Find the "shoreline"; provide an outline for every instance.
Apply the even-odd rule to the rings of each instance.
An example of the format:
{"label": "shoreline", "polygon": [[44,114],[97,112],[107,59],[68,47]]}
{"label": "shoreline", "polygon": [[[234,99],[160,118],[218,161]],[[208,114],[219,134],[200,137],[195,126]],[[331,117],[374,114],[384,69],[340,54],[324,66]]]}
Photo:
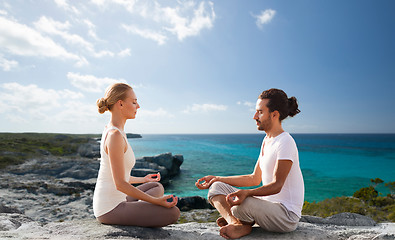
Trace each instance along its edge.
{"label": "shoreline", "polygon": [[[24,162],[16,165],[9,165],[4,169],[0,169],[0,204],[19,212],[24,212],[42,222],[64,221],[93,216],[91,201],[99,165],[97,160],[98,148],[97,136],[75,135],[41,134],[25,135],[27,134],[6,135],[9,139],[4,139],[5,134],[0,134],[0,157],[15,156],[25,158]],[[307,203],[307,214],[318,216],[322,214],[326,217],[338,213],[347,211],[336,206],[351,204],[359,209],[356,213],[366,214],[370,204],[365,204],[353,197],[340,197],[317,202]],[[186,210],[198,208],[209,208],[207,201],[204,197],[205,204],[199,197],[192,201],[194,196],[184,198],[189,205]],[[12,148],[4,148],[5,143],[13,143]],[[182,163],[181,156],[176,158],[179,167]],[[169,153],[165,154],[170,162],[173,156]],[[380,199],[380,204],[384,204],[388,199]],[[395,205],[385,211],[395,211]],[[155,164],[157,169],[167,170]],[[90,157],[81,157],[82,152]],[[85,150],[81,152],[81,146],[85,146]],[[380,221],[387,221],[382,216]],[[178,175],[177,170],[172,176]],[[151,162],[153,157],[147,157]],[[395,222],[395,216],[392,221]],[[171,184],[171,180],[167,183]],[[330,207],[338,207],[333,209]]]}

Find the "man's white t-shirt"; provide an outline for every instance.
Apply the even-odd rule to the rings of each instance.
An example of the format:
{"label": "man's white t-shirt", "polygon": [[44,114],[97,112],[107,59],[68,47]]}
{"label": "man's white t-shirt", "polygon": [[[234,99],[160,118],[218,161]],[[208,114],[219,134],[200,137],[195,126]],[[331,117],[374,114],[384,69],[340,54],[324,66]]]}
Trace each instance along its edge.
{"label": "man's white t-shirt", "polygon": [[299,163],[298,150],[295,142],[289,133],[284,132],[273,138],[269,138],[266,136],[263,141],[259,158],[259,163],[262,173],[262,184],[266,185],[272,182],[273,180],[275,168],[278,160],[291,160],[293,163],[291,169],[281,190],[279,193],[273,195],[258,197],[259,198],[273,202],[278,202],[284,205],[288,210],[293,212],[299,217],[301,217],[301,213],[304,201],[304,183],[302,174]]}

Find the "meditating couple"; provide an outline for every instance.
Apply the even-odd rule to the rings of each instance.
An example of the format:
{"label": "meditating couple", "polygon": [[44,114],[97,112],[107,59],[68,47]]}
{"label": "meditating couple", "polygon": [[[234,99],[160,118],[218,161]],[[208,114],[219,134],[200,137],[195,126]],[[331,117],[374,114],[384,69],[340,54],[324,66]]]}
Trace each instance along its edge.
{"label": "meditating couple", "polygon": [[[293,138],[282,127],[282,121],[289,116],[294,117],[299,111],[297,101],[295,97],[288,98],[284,91],[277,89],[270,89],[262,92],[256,103],[256,112],[254,116],[258,130],[266,132],[254,171],[249,175],[223,177],[215,176],[206,176],[198,180],[195,184],[199,189],[209,189],[208,198],[210,203],[218,210],[221,216],[216,222],[220,227],[220,235],[225,238],[239,238],[250,233],[255,223],[267,231],[288,232],[295,230],[301,216],[301,212],[304,199],[304,185],[299,163],[297,147]],[[179,219],[180,211],[176,206],[178,199],[172,195],[165,196],[163,187],[159,182],[161,178],[160,174],[150,174],[144,177],[132,177],[130,173],[135,163],[135,157],[124,132],[124,127],[127,119],[134,119],[139,108],[136,95],[129,85],[121,83],[117,83],[108,87],[105,93],[105,97],[97,100],[98,112],[103,113],[108,110],[111,114],[111,118],[102,135],[100,148],[101,154],[100,167],[93,199],[93,208],[95,217],[103,224],[128,225],[148,227],[161,227],[174,223]],[[235,187],[248,187],[259,186],[262,182],[262,186],[252,189],[239,189]],[[131,184],[140,184],[136,188]]]}

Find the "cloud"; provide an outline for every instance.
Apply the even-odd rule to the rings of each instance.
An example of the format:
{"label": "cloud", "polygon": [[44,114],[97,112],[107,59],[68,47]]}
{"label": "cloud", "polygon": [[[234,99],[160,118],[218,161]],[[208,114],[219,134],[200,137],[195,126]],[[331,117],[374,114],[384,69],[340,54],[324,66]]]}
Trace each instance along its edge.
{"label": "cloud", "polygon": [[131,49],[129,48],[127,48],[123,50],[118,53],[118,56],[122,57],[131,56]]}
{"label": "cloud", "polygon": [[86,19],[84,19],[83,22],[88,28],[89,29],[88,31],[88,35],[95,39],[96,40],[100,40],[97,35],[96,32],[96,27],[90,20]]}
{"label": "cloud", "polygon": [[7,104],[0,108],[0,112],[16,112],[23,113],[36,111],[40,112],[49,110],[60,107],[65,101],[63,100],[74,100],[79,99],[84,97],[81,93],[71,91],[67,89],[63,90],[43,89],[34,84],[24,85],[14,82],[6,83],[0,85],[0,102],[6,102]]}
{"label": "cloud", "polygon": [[186,110],[182,111],[185,113],[201,112],[218,111],[223,111],[227,110],[227,106],[223,105],[209,104],[193,104],[192,106],[188,106]]}
{"label": "cloud", "polygon": [[216,17],[213,3],[204,1],[202,2],[196,3],[192,1],[178,1],[174,7],[166,6],[161,6],[159,2],[114,0],[110,0],[108,1],[92,1],[92,3],[102,7],[111,4],[120,5],[130,13],[133,18],[140,17],[139,27],[135,24],[123,24],[120,26],[130,33],[138,35],[144,38],[156,41],[159,45],[163,45],[172,35],[175,35],[179,41],[183,41],[185,38],[199,35],[202,30],[212,28]]}
{"label": "cloud", "polygon": [[267,10],[262,11],[260,15],[256,16],[253,16],[257,19],[256,21],[256,25],[261,29],[262,29],[264,24],[267,24],[272,20],[276,13],[276,11],[271,9],[267,9]]}
{"label": "cloud", "polygon": [[239,101],[236,103],[239,105],[244,105],[250,107],[255,107],[255,103],[250,102],[246,101],[243,102]]}
{"label": "cloud", "polygon": [[163,45],[167,39],[168,38],[164,35],[160,33],[147,29],[140,29],[137,27],[132,25],[128,25],[122,24],[122,28],[123,28],[128,32],[138,35],[144,38],[156,41],[159,45]]}
{"label": "cloud", "polygon": [[67,31],[71,26],[69,22],[67,21],[63,23],[56,21],[51,18],[49,18],[42,16],[38,21],[34,23],[34,27],[41,32],[62,37],[68,44],[77,45],[82,47],[86,50],[93,56],[98,58],[106,56],[111,56],[109,57],[115,56],[113,52],[104,50],[97,52],[94,47],[93,44],[87,41],[80,36],[75,34],[71,34]]}
{"label": "cloud", "polygon": [[190,2],[185,2],[183,6],[174,8],[167,7],[162,9],[162,11],[164,14],[164,18],[170,23],[171,27],[164,28],[172,33],[176,35],[180,41],[181,41],[187,37],[199,35],[200,31],[206,28],[211,29],[216,16],[214,10],[212,1],[208,3],[208,9],[206,9],[206,3],[201,1],[197,9],[193,9],[193,18],[181,17],[183,10],[188,10],[194,7],[195,4]]}
{"label": "cloud", "polygon": [[80,14],[80,11],[76,8],[73,6],[71,6],[69,5],[67,0],[55,0],[53,1],[57,4],[56,5],[66,10],[67,11],[77,14]]}
{"label": "cloud", "polygon": [[[82,57],[76,55],[67,51],[61,46],[57,44],[51,39],[47,37],[42,36],[39,32],[25,25],[9,19],[0,16],[0,48],[4,49],[13,54],[23,56],[32,56],[36,57],[38,56],[52,58],[63,59],[67,59],[76,61],[76,65],[79,66],[85,65],[88,63],[86,59]],[[63,25],[62,27],[67,27]]]}
{"label": "cloud", "polygon": [[68,72],[67,77],[70,81],[73,86],[84,91],[89,92],[103,92],[105,88],[111,84],[118,82],[121,82],[126,83],[126,80],[122,79],[104,78],[99,78],[92,75],[82,75],[78,73],[76,73]]}
{"label": "cloud", "polygon": [[248,107],[250,111],[253,111],[254,113],[255,109],[256,104],[251,102],[245,101],[244,102],[238,101],[237,104],[239,105],[243,105]]}
{"label": "cloud", "polygon": [[5,71],[9,71],[13,68],[16,68],[18,66],[18,62],[14,60],[9,60],[5,59],[0,53],[0,68],[2,68],[4,72]]}
{"label": "cloud", "polygon": [[32,129],[37,132],[37,126],[39,125],[44,127],[43,131],[48,131],[52,128],[56,129],[64,124],[70,124],[76,128],[76,124],[83,123],[91,123],[98,120],[97,108],[94,102],[88,104],[82,101],[85,96],[81,93],[72,91],[67,89],[63,90],[45,89],[33,84],[25,85],[17,83],[12,82],[0,84],[0,110],[1,116],[12,124],[24,124],[23,129]]}

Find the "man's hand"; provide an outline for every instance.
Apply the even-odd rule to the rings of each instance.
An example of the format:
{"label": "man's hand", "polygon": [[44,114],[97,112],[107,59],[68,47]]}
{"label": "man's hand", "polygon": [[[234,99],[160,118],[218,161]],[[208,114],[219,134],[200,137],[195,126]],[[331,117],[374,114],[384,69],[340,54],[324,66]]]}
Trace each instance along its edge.
{"label": "man's hand", "polygon": [[245,190],[239,190],[235,192],[227,195],[226,198],[226,200],[231,207],[236,205],[240,205],[248,196],[248,192]]}
{"label": "man's hand", "polygon": [[202,189],[208,189],[211,185],[213,183],[218,180],[216,176],[208,175],[210,176],[206,176],[197,180],[195,184],[197,188]]}

